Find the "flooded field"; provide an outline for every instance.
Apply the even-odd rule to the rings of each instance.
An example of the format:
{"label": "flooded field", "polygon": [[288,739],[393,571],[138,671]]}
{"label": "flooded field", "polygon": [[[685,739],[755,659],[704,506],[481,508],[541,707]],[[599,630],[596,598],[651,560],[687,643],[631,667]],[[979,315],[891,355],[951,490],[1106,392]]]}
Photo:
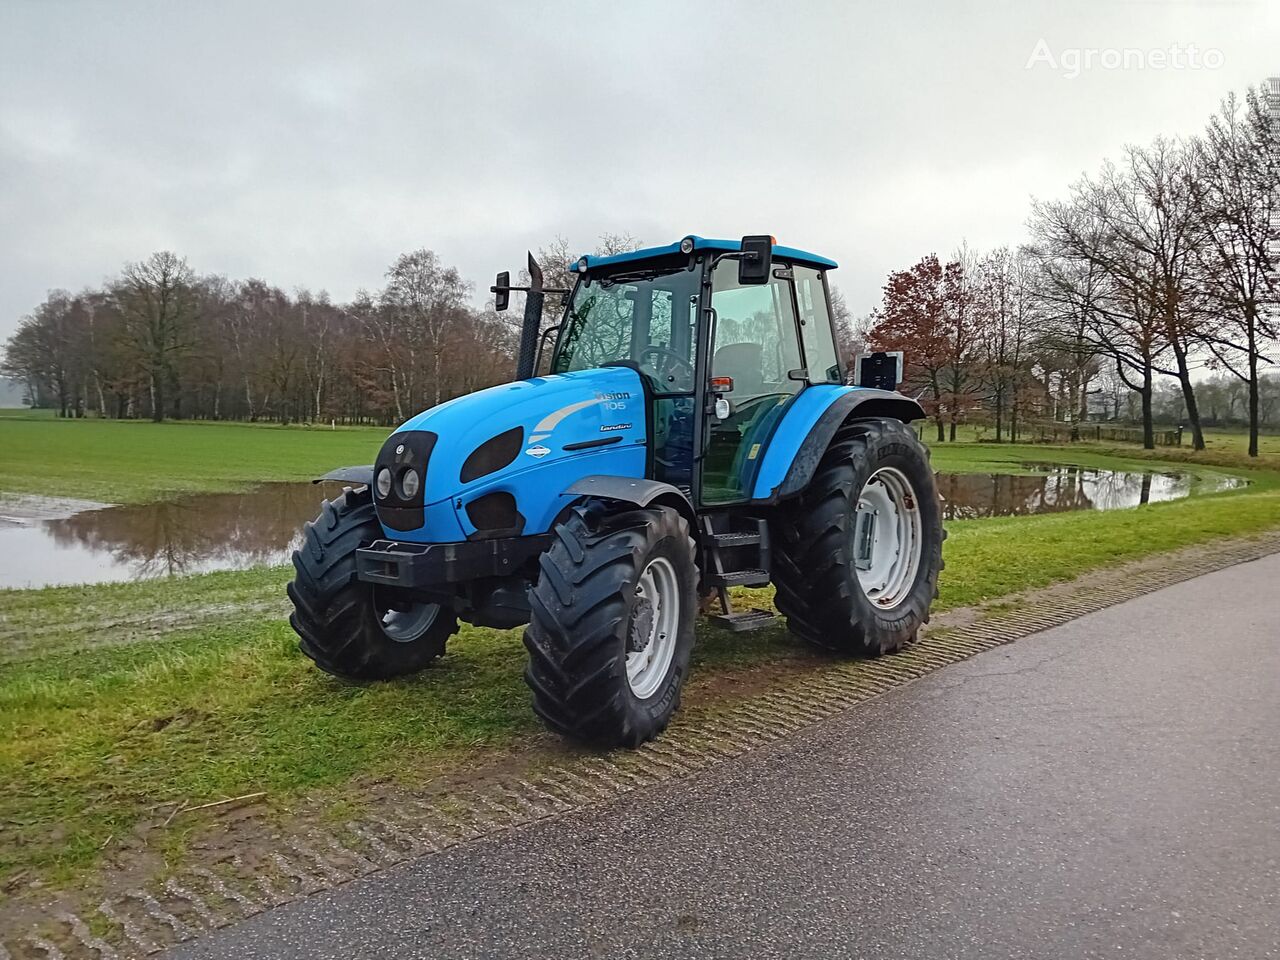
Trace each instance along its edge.
{"label": "flooded field", "polygon": [[1130,472],[1061,464],[1030,464],[1022,464],[1024,474],[976,473],[939,473],[937,477],[939,489],[944,499],[944,518],[949,519],[966,519],[1029,515],[1082,510],[1112,510],[1239,488],[1248,484],[1245,480],[1225,475],[1199,476],[1176,472]]}
{"label": "flooded field", "polygon": [[245,493],[199,494],[168,501],[140,505],[106,506],[73,501],[26,498],[0,501],[0,587],[23,587],[120,581],[287,563],[306,520],[314,519],[326,494],[332,496],[340,487],[302,483],[267,484]]}
{"label": "flooded field", "polygon": [[[0,587],[30,587],[132,580],[285,563],[299,541],[302,524],[316,516],[322,498],[337,492],[338,485],[266,484],[246,493],[193,495],[169,501],[134,506],[108,506],[83,501],[12,497],[0,499]],[[1025,475],[942,473],[937,476],[948,519],[1027,515],[1077,510],[1109,510],[1234,488],[1246,482],[1226,475],[1206,478],[1172,472],[1124,472],[1065,465],[1023,464]]]}

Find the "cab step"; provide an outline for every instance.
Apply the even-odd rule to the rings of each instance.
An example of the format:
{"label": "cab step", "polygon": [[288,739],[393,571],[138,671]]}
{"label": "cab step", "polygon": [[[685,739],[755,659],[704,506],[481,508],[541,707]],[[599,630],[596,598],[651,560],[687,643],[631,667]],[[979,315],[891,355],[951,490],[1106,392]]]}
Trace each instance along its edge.
{"label": "cab step", "polygon": [[758,531],[741,532],[713,533],[707,535],[709,540],[716,548],[730,548],[748,546],[761,543],[762,539],[762,533]]}
{"label": "cab step", "polygon": [[745,632],[763,628],[773,623],[778,619],[778,615],[770,611],[754,608],[749,610],[733,612],[713,616],[709,618],[712,625],[732,632]]}
{"label": "cab step", "polygon": [[709,585],[716,588],[735,586],[761,586],[770,582],[770,574],[767,569],[744,569],[710,573],[705,578]]}

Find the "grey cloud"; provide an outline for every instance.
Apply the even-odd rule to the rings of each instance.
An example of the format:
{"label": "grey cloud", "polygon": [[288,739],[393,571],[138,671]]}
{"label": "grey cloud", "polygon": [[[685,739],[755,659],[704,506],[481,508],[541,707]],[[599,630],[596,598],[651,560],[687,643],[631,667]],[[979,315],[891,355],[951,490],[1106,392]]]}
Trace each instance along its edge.
{"label": "grey cloud", "polygon": [[[840,260],[839,282],[857,313],[874,306],[884,274],[930,250],[948,251],[964,238],[979,246],[1020,240],[1030,195],[1051,196],[1127,141],[1198,130],[1221,96],[1278,71],[1273,45],[1280,9],[1267,3],[757,3],[223,3],[219,4],[7,2],[0,20],[0,337],[51,288],[93,285],[156,248],[185,253],[197,270],[327,290],[340,299],[379,283],[385,266],[402,250],[428,245],[482,287],[496,269],[518,265],[523,250],[561,234],[584,247],[605,230],[665,243],[689,231],[732,236],[764,230]],[[1197,44],[1224,52],[1218,70],[1093,70],[1071,80],[1026,60],[1041,37],[1053,48]]]}

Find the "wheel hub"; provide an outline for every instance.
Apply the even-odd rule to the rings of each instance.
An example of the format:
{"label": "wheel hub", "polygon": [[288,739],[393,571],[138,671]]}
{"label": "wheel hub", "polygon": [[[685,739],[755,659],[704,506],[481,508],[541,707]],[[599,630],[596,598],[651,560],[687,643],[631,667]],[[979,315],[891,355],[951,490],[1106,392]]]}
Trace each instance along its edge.
{"label": "wheel hub", "polygon": [[638,595],[631,615],[628,636],[628,653],[642,653],[649,645],[652,640],[655,612],[654,604],[649,598],[643,595]]}
{"label": "wheel hub", "polygon": [[440,604],[411,601],[401,597],[385,596],[375,586],[374,591],[374,609],[383,633],[391,640],[398,643],[413,643],[422,637],[434,623],[441,610]]}

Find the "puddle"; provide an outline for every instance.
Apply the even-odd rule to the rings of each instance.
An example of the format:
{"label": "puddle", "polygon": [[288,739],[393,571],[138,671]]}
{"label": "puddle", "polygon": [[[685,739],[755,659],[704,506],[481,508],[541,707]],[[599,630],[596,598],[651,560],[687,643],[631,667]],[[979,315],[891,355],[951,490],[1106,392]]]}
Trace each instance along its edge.
{"label": "puddle", "polygon": [[316,518],[321,500],[337,491],[336,484],[271,483],[244,493],[192,495],[170,501],[138,505],[104,507],[90,502],[7,496],[0,500],[0,587],[29,587],[123,581],[286,563],[300,539],[303,522]]}
{"label": "puddle", "polygon": [[977,473],[937,473],[938,487],[944,499],[944,518],[949,519],[966,519],[1029,515],[1084,510],[1112,510],[1234,489],[1248,485],[1245,479],[1222,475],[1197,476],[1175,472],[1128,472],[1061,464],[1025,463],[1019,466],[1028,473],[1020,475]]}
{"label": "puddle", "polygon": [[[286,563],[299,542],[303,523],[314,518],[325,495],[335,493],[338,485],[266,484],[246,493],[193,495],[166,502],[127,506],[105,506],[87,501],[0,495],[0,588],[124,581]],[[1080,510],[1109,510],[1235,488],[1247,482],[1227,475],[1193,478],[1190,474],[1127,472],[1049,464],[1022,464],[1028,475],[942,473],[937,476],[948,520],[1023,515]]]}

